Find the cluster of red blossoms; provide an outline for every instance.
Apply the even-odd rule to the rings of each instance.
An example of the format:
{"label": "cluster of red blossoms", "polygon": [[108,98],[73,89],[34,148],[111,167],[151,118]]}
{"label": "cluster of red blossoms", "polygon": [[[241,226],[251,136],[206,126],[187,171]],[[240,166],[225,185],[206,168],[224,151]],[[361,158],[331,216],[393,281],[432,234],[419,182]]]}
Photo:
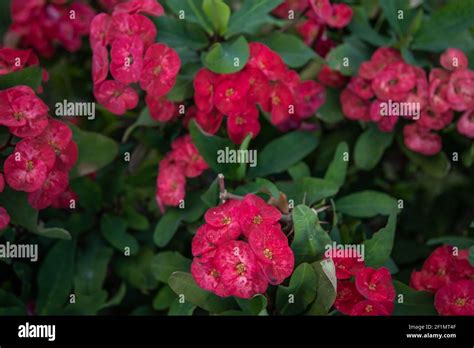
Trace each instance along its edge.
{"label": "cluster of red blossoms", "polygon": [[260,43],[250,43],[250,57],[244,69],[236,73],[230,74],[216,74],[204,68],[197,73],[194,80],[195,93],[194,97],[196,108],[190,108],[188,118],[195,117],[197,122],[207,133],[214,134],[220,128],[224,115],[228,117],[227,122],[227,131],[230,139],[237,144],[241,143],[247,134],[252,133],[254,138],[260,131],[258,103],[265,112],[271,113],[271,122],[282,130],[286,130],[297,127],[301,124],[303,120],[312,116],[325,100],[325,92],[323,87],[315,81],[302,81],[297,73],[287,67],[280,56],[265,45]]}
{"label": "cluster of red blossoms", "polygon": [[[12,135],[22,139],[16,143],[14,150],[5,160],[3,168],[6,183],[14,190],[27,192],[30,205],[36,209],[43,209],[51,205],[58,207],[69,207],[69,199],[76,197],[68,188],[69,179],[68,173],[75,163],[78,156],[78,149],[76,144],[72,139],[72,131],[63,123],[48,116],[48,107],[35,93],[29,86],[18,86],[0,91],[0,125],[7,127]],[[4,228],[10,221],[6,212],[3,208],[0,212],[2,216],[0,228]],[[1,174],[0,193],[4,188],[4,180]]]}
{"label": "cluster of red blossoms", "polygon": [[365,267],[364,261],[357,257],[331,257],[336,267],[337,289],[337,296],[334,305],[335,308],[342,313],[353,316],[377,316],[381,315],[386,316],[391,314],[393,310],[396,293],[389,270],[384,267],[377,269]]}
{"label": "cluster of red blossoms", "polygon": [[53,56],[55,49],[54,44],[57,42],[63,46],[70,52],[74,52],[80,49],[82,42],[82,37],[88,34],[90,24],[95,12],[89,5],[83,2],[75,1],[69,4],[67,0],[11,0],[11,13],[12,23],[7,34],[6,41],[9,45],[34,48],[41,55],[47,57]]}
{"label": "cluster of red blossoms", "polygon": [[421,271],[414,271],[411,277],[410,286],[416,289],[435,293],[435,307],[440,315],[474,315],[474,268],[469,262],[468,258],[469,254],[469,250],[458,250],[446,245],[437,248],[433,252],[423,264]]}
{"label": "cluster of red blossoms", "polygon": [[[468,61],[464,53],[456,49],[449,49],[441,55],[440,62],[444,69],[435,68],[430,71],[428,79],[424,70],[418,67],[407,64],[396,50],[384,47],[377,49],[369,61],[362,63],[357,76],[352,77],[346,88],[341,94],[340,99],[345,116],[349,119],[376,122],[380,130],[384,132],[391,132],[400,118],[416,121],[403,127],[404,143],[411,150],[426,155],[434,155],[441,151],[442,145],[441,136],[436,133],[451,124],[454,118],[454,111],[464,112],[457,124],[458,132],[468,137],[474,138],[474,72],[467,69]],[[381,111],[383,106],[388,103],[410,103],[408,105],[419,106],[419,118],[412,114],[390,115],[384,115]]]}
{"label": "cluster of red blossoms", "polygon": [[207,164],[199,153],[197,148],[192,142],[191,135],[186,135],[176,139],[171,145],[172,149],[159,164],[159,169],[157,181],[156,199],[162,213],[166,206],[178,206],[185,197],[186,178],[193,178],[202,174],[202,172],[208,168]]}
{"label": "cluster of red blossoms", "polygon": [[[159,112],[163,105],[167,101],[165,96],[174,86],[181,64],[178,54],[172,48],[160,43],[155,43],[157,32],[156,28],[152,21],[141,13],[156,16],[162,15],[164,11],[161,5],[155,0],[132,0],[127,2],[119,3],[114,7],[111,15],[104,13],[99,14],[92,20],[90,32],[90,43],[93,51],[92,66],[92,73],[94,88],[94,96],[106,109],[115,114],[120,115],[137,106],[139,98],[136,90],[129,85],[137,82],[141,89],[146,92],[146,103],[152,113]],[[107,79],[109,72],[109,57],[108,46],[110,46],[110,72],[113,79]]]}
{"label": "cluster of red blossoms", "polygon": [[281,283],[292,274],[294,266],[294,255],[288,244],[288,239],[281,229],[279,222],[281,214],[278,209],[268,204],[262,199],[252,194],[247,194],[242,201],[236,200],[230,200],[219,206],[208,210],[205,214],[206,223],[199,228],[192,242],[192,251],[194,258],[191,268],[193,276],[200,287],[222,297],[235,296],[241,298],[249,298],[265,292],[269,284],[276,285]]}

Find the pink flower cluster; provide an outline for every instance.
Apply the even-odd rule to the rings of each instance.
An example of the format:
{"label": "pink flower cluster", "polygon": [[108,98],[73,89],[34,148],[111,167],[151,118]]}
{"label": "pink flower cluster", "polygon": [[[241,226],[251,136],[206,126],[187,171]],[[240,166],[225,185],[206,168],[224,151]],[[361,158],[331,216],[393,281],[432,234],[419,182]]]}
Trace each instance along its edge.
{"label": "pink flower cluster", "polygon": [[250,43],[250,58],[244,69],[236,73],[230,74],[216,74],[204,68],[199,71],[194,80],[195,94],[194,98],[197,109],[187,110],[197,122],[207,132],[213,134],[219,129],[224,116],[228,116],[227,123],[227,131],[231,140],[237,144],[241,143],[247,134],[252,133],[254,138],[260,131],[258,103],[265,112],[271,113],[271,123],[284,130],[299,126],[303,120],[313,115],[318,108],[323,104],[325,97],[324,88],[315,81],[302,81],[297,73],[287,67],[280,56],[265,45],[260,43]]}
{"label": "pink flower cluster", "polygon": [[[132,0],[127,2],[120,3],[115,6],[111,15],[104,13],[99,14],[92,19],[90,34],[90,43],[93,51],[92,66],[92,73],[95,98],[108,110],[117,115],[121,115],[137,106],[139,99],[137,91],[129,85],[136,83],[146,92],[146,102],[153,118],[163,118],[161,110],[162,104],[167,101],[165,96],[174,86],[181,62],[177,53],[165,44],[155,43],[157,32],[156,28],[152,21],[141,13],[156,16],[163,15],[163,7],[155,0]],[[107,79],[109,71],[113,79]],[[109,58],[108,46],[110,46],[110,65]]]}
{"label": "pink flower cluster", "polygon": [[191,269],[194,278],[200,287],[222,297],[235,296],[241,298],[249,298],[265,292],[269,283],[273,285],[279,284],[292,274],[294,266],[294,255],[288,244],[288,239],[281,229],[279,222],[281,215],[280,211],[256,195],[247,194],[242,201],[236,200],[230,200],[219,206],[209,209],[205,214],[205,224],[198,229],[192,243],[192,251],[194,258]]}
{"label": "pink flower cluster", "polygon": [[207,164],[199,153],[197,148],[192,142],[191,135],[186,135],[175,139],[171,145],[172,149],[159,164],[159,170],[157,180],[157,184],[156,199],[162,213],[166,206],[178,206],[185,197],[186,178],[193,178],[202,174],[202,172],[208,168]]}
{"label": "pink flower cluster", "polygon": [[363,261],[356,257],[331,257],[336,267],[337,289],[337,295],[334,307],[341,312],[347,315],[356,316],[376,316],[380,315],[385,316],[392,314],[396,293],[389,270],[384,267],[377,269],[366,267]]}
{"label": "pink flower cluster", "polygon": [[[463,113],[457,124],[458,132],[468,137],[474,138],[474,72],[467,68],[467,59],[462,51],[455,49],[449,49],[441,55],[440,61],[443,68],[435,68],[431,70],[428,79],[423,69],[408,64],[404,61],[399,52],[391,48],[382,47],[376,50],[370,61],[361,64],[358,75],[351,78],[350,82],[341,94],[340,99],[345,116],[349,119],[376,122],[380,130],[384,132],[391,132],[400,118],[411,120],[416,122],[404,126],[404,143],[411,150],[428,156],[436,154],[442,150],[442,140],[440,135],[434,132],[440,131],[452,123],[455,111],[462,111]],[[392,115],[383,113],[382,108],[389,103],[419,106],[419,118],[411,114]]]}
{"label": "pink flower cluster", "polygon": [[63,46],[70,52],[74,52],[80,49],[82,42],[82,37],[88,34],[90,23],[96,12],[87,4],[79,1],[73,1],[69,3],[65,0],[11,0],[11,13],[12,23],[7,34],[6,40],[7,44],[16,46],[18,44],[22,47],[32,47],[41,55],[47,57],[52,57],[55,51],[55,43],[57,42]]}
{"label": "pink flower cluster", "polygon": [[[74,165],[78,156],[78,149],[76,144],[72,139],[72,130],[62,122],[52,119],[48,114],[48,107],[35,93],[29,86],[17,86],[0,91],[0,125],[7,127],[11,134],[23,139],[16,143],[14,150],[6,159],[3,166],[5,181],[14,190],[28,192],[28,200],[31,206],[36,209],[43,209],[51,205],[59,207],[69,207],[69,202],[64,201],[64,195],[73,198],[74,194],[68,189],[69,178],[68,173]],[[6,211],[2,209],[2,224],[0,228],[4,228],[9,220],[5,218]],[[0,186],[2,192],[4,187],[3,175]]]}
{"label": "pink flower cluster", "polygon": [[411,276],[410,286],[417,290],[427,291],[435,293],[435,307],[439,314],[444,315],[474,315],[474,268],[469,262],[468,258],[469,254],[468,250],[459,250],[447,245],[436,248],[423,264],[421,271],[414,271]]}

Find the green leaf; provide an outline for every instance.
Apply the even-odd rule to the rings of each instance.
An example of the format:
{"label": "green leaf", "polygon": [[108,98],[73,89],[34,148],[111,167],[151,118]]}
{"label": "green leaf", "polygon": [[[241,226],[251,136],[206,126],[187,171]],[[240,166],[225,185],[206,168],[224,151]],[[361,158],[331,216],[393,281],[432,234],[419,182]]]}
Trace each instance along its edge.
{"label": "green leaf", "polygon": [[170,316],[191,316],[195,310],[197,306],[192,304],[192,303],[187,302],[181,303],[177,300],[175,300],[172,304],[168,312],[169,317]]}
{"label": "green leaf", "polygon": [[6,89],[20,85],[25,85],[30,87],[35,90],[37,90],[41,86],[43,69],[39,67],[35,66],[36,67],[26,67],[21,70],[4,75],[0,75],[0,90]]}
{"label": "green leaf", "polygon": [[266,179],[262,178],[258,178],[253,182],[249,183],[245,185],[240,186],[236,189],[234,193],[238,195],[245,195],[249,193],[255,194],[260,193],[264,193],[273,197],[277,200],[280,196],[280,191],[277,186],[270,181]]}
{"label": "green leaf", "polygon": [[358,38],[367,42],[375,46],[390,46],[390,39],[380,34],[372,28],[371,24],[370,24],[365,11],[361,6],[352,6],[353,11],[353,15],[349,28]]}
{"label": "green leaf", "polygon": [[227,147],[230,150],[236,150],[235,145],[230,140],[216,136],[211,136],[204,133],[194,121],[191,121],[189,127],[193,142],[208,165],[217,173],[221,173],[225,175],[225,177],[231,180],[238,179],[239,164],[231,163],[218,163],[226,161],[218,161],[219,153],[223,153]]}
{"label": "green leaf", "polygon": [[20,192],[15,191],[6,186],[4,190],[0,196],[0,206],[4,207],[7,211],[10,216],[11,220],[10,219],[11,224],[19,225],[26,228],[30,231],[36,231],[37,227],[38,211],[32,208],[28,202],[27,195],[26,193]]}
{"label": "green leaf", "polygon": [[118,144],[113,140],[101,134],[97,133],[84,131],[75,126],[71,125],[70,126],[73,132],[73,137],[78,146],[79,152],[79,156],[76,165],[73,169],[72,177],[87,175],[97,171],[112,162],[118,154]]}
{"label": "green leaf", "polygon": [[46,228],[40,225],[39,225],[36,230],[37,231],[31,231],[38,235],[49,238],[57,239],[70,240],[72,239],[71,234],[65,229],[57,227],[54,227]]}
{"label": "green leaf", "polygon": [[73,242],[69,241],[59,241],[52,246],[39,270],[38,277],[38,297],[37,302],[38,314],[43,315],[54,314],[59,308],[65,304],[70,292],[72,285],[74,273],[74,261],[75,247]]}
{"label": "green leaf", "polygon": [[2,37],[3,38],[6,33],[7,32],[12,20],[11,15],[10,5],[10,1],[3,1],[1,2],[0,3],[0,37]]}
{"label": "green leaf", "polygon": [[171,251],[167,251],[156,254],[153,258],[151,266],[151,269],[156,279],[166,284],[171,274],[178,271],[182,271],[184,272],[189,271],[191,265],[191,261],[183,256],[177,252]]}
{"label": "green leaf", "polygon": [[322,260],[311,264],[316,274],[317,292],[315,300],[306,314],[309,315],[327,315],[334,303],[336,298],[336,291],[337,283],[335,266],[332,259]]}
{"label": "green leaf", "polygon": [[427,174],[436,178],[444,178],[449,172],[451,168],[451,163],[444,152],[441,152],[436,155],[432,156],[427,156],[411,151],[407,149],[402,145],[402,149],[405,154],[412,162],[423,170]]}
{"label": "green leaf", "polygon": [[111,248],[107,247],[96,237],[95,237],[88,240],[87,247],[78,251],[76,267],[76,274],[74,278],[74,286],[76,294],[91,295],[101,290],[106,277],[108,265],[113,254],[113,250]]}
{"label": "green leaf", "polygon": [[378,164],[387,148],[393,143],[394,133],[381,132],[376,125],[371,125],[365,132],[360,135],[355,145],[354,152],[354,158],[356,166],[361,169],[367,171],[373,169]]}
{"label": "green leaf", "polygon": [[279,54],[287,65],[292,68],[299,68],[305,65],[310,60],[317,57],[316,53],[304,43],[301,39],[294,35],[279,32],[275,32],[265,38],[261,41]]}
{"label": "green leaf", "polygon": [[155,228],[153,237],[156,245],[160,247],[164,247],[168,244],[175,234],[183,218],[183,212],[178,209],[173,208],[168,210],[161,218],[157,224]]}
{"label": "green leaf", "polygon": [[226,35],[228,37],[241,33],[253,33],[254,28],[258,28],[264,24],[272,21],[272,17],[268,16],[269,13],[281,3],[281,0],[261,0],[257,1],[253,0],[244,0],[240,8],[232,14]]}
{"label": "green leaf", "polygon": [[126,292],[127,288],[125,283],[123,281],[120,286],[115,295],[112,296],[107,302],[102,305],[100,309],[103,309],[119,305],[123,300],[126,294]]}
{"label": "green leaf", "polygon": [[218,178],[216,178],[208,189],[201,197],[202,202],[204,202],[207,207],[210,208],[215,206],[218,204],[219,196],[219,191]]}
{"label": "green leaf", "polygon": [[310,303],[315,299],[317,290],[317,279],[313,267],[307,263],[301,263],[295,270],[292,276],[288,287],[278,286],[276,297],[276,307],[281,315],[295,315],[304,312]]}
{"label": "green leaf", "polygon": [[241,36],[236,39],[225,43],[215,43],[207,53],[203,53],[202,60],[205,67],[214,72],[220,74],[229,74],[237,72],[243,69],[248,61],[250,52],[248,43],[244,36]]}
{"label": "green leaf", "polygon": [[288,172],[292,179],[295,180],[301,179],[305,177],[309,177],[311,175],[310,170],[307,164],[306,163],[301,161],[297,163],[288,169]]}
{"label": "green leaf", "polygon": [[346,39],[346,42],[338,46],[330,51],[326,58],[328,65],[333,69],[339,71],[344,75],[348,76],[352,76],[357,74],[359,67],[361,63],[370,59],[370,54],[368,49],[366,45],[361,42],[357,40],[351,39]]}
{"label": "green leaf", "polygon": [[432,293],[423,291],[417,291],[398,281],[394,280],[393,282],[397,295],[394,305],[394,310],[392,315],[438,315],[434,307],[434,296]]}
{"label": "green leaf", "polygon": [[235,301],[231,298],[221,298],[211,293],[200,288],[196,283],[192,275],[184,272],[175,272],[169,277],[168,284],[178,296],[183,295],[185,301],[194,304],[207,311],[213,313],[220,313],[230,309],[235,308]]}
{"label": "green leaf", "polygon": [[198,24],[209,34],[213,33],[212,27],[207,19],[205,14],[202,9],[203,7],[203,0],[167,0],[167,4],[180,20],[186,20],[186,21]]}
{"label": "green leaf", "polygon": [[310,132],[294,131],[295,132],[288,133],[274,140],[267,144],[259,156],[258,161],[258,165],[249,169],[248,173],[248,177],[253,178],[266,175],[279,173],[285,171],[290,167],[303,159],[316,148],[319,142],[319,133]]}
{"label": "green leaf", "polygon": [[377,215],[387,215],[396,214],[399,212],[396,199],[384,193],[368,190],[370,191],[364,191],[351,194],[340,199],[335,202],[338,212],[356,217],[365,218],[373,217]]}
{"label": "green leaf", "polygon": [[442,237],[438,237],[432,238],[427,241],[427,245],[431,246],[443,244],[447,244],[448,245],[457,247],[461,249],[465,249],[470,247],[474,245],[474,238],[465,237],[461,236],[440,236]]}
{"label": "green leaf", "polygon": [[144,230],[148,230],[149,228],[149,222],[146,216],[142,214],[139,213],[133,206],[129,205],[128,205],[124,207],[124,218],[129,228],[142,231]]}
{"label": "green leaf", "polygon": [[[390,25],[398,35],[400,37],[406,33],[415,14],[415,12],[410,9],[410,4],[409,0],[383,0],[378,2],[379,3],[385,17],[388,21]],[[403,11],[403,18],[399,18],[399,11]]]}
{"label": "green leaf", "polygon": [[436,52],[440,51],[452,46],[452,40],[467,30],[474,27],[474,20],[472,14],[474,11],[474,1],[468,0],[451,0],[423,21],[421,27],[415,36],[412,46],[413,49],[426,50]]}
{"label": "green leaf", "polygon": [[153,120],[150,115],[148,107],[145,107],[141,112],[139,116],[135,122],[130,126],[126,129],[122,138],[122,142],[127,142],[131,134],[139,127],[157,127],[160,123],[160,122]]}
{"label": "green leaf", "polygon": [[127,281],[132,287],[139,289],[145,294],[157,287],[158,283],[151,269],[153,257],[155,256],[153,250],[147,246],[142,246],[138,254],[134,256],[120,256],[115,262],[115,269],[119,277]]}
{"label": "green leaf", "polygon": [[130,255],[136,255],[139,249],[139,245],[136,239],[131,235],[127,233],[127,226],[126,222],[122,218],[109,214],[105,214],[102,218],[100,224],[101,232],[104,237],[114,248],[123,253],[125,250],[125,248],[130,248]]}
{"label": "green leaf", "polygon": [[205,48],[209,43],[206,33],[202,30],[200,26],[187,20],[181,20],[166,16],[155,18],[153,20],[159,29],[157,35],[157,41],[162,42],[171,47],[185,47],[189,50],[199,50]]}
{"label": "green leaf", "polygon": [[318,110],[316,116],[324,122],[329,124],[333,124],[345,119],[341,108],[340,97],[340,93],[338,90],[331,88],[326,88],[326,99],[324,103]]}
{"label": "green leaf", "polygon": [[396,213],[389,216],[388,221],[386,226],[377,232],[373,234],[372,238],[364,241],[362,245],[365,245],[365,262],[368,267],[372,267],[377,268],[384,266],[386,262],[390,259],[390,255],[392,251],[394,243],[396,226],[397,217]]}
{"label": "green leaf", "polygon": [[26,307],[21,300],[14,295],[0,288],[0,315],[19,316],[26,316]]}
{"label": "green leaf", "polygon": [[299,204],[303,202],[308,205],[311,205],[319,201],[333,196],[337,194],[339,188],[338,188],[337,184],[332,181],[318,178],[303,178],[294,182],[286,183],[277,183],[280,190],[286,194],[288,198]]}
{"label": "green leaf", "polygon": [[342,187],[345,182],[348,164],[348,160],[345,160],[345,155],[349,152],[348,146],[346,142],[340,142],[335,152],[334,157],[327,170],[324,177],[325,180],[330,181],[337,185],[338,188]]}
{"label": "green leaf", "polygon": [[241,308],[244,313],[251,315],[266,315],[268,314],[266,310],[268,303],[267,298],[260,294],[256,295],[250,299],[246,299],[236,298],[236,301]]}
{"label": "green leaf", "polygon": [[222,0],[203,0],[203,10],[212,24],[215,30],[218,34],[223,35],[226,33],[228,26],[231,11],[228,5]]}
{"label": "green leaf", "polygon": [[332,241],[327,232],[321,227],[317,214],[312,209],[305,205],[297,205],[292,212],[294,228],[294,239],[291,246],[295,256],[296,264],[303,262],[311,262],[321,258],[323,256],[326,246],[332,243]]}
{"label": "green leaf", "polygon": [[160,289],[154,299],[152,305],[154,310],[160,311],[169,308],[178,298],[176,294],[174,292],[169,286],[166,285]]}

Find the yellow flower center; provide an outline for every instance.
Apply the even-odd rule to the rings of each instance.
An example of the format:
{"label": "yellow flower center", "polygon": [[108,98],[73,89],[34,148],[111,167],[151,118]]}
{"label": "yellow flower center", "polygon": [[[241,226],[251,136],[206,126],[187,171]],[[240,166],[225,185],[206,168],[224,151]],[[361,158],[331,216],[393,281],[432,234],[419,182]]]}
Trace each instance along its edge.
{"label": "yellow flower center", "polygon": [[230,88],[226,90],[225,95],[225,96],[229,98],[230,97],[234,94],[234,89],[232,88]]}
{"label": "yellow flower center", "polygon": [[455,305],[459,307],[463,307],[466,303],[466,299],[464,298],[457,298],[455,302]]}
{"label": "yellow flower center", "polygon": [[246,272],[246,268],[245,264],[241,263],[240,263],[236,265],[236,270],[239,276],[243,276],[245,273]]}
{"label": "yellow flower center", "polygon": [[226,216],[222,219],[221,223],[224,225],[228,225],[230,224],[232,220],[231,217],[227,216]]}
{"label": "yellow flower center", "polygon": [[262,219],[261,215],[257,215],[253,217],[253,224],[258,224],[258,225],[262,223],[263,221],[263,217]]}
{"label": "yellow flower center", "polygon": [[266,258],[270,260],[272,260],[273,254],[271,250],[267,248],[265,249],[264,249],[263,253]]}

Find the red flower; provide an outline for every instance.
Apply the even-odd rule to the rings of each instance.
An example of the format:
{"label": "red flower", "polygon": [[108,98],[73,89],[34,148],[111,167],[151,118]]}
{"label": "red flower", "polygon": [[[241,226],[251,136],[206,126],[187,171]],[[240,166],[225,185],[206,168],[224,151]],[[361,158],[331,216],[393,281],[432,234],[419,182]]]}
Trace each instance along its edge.
{"label": "red flower", "polygon": [[97,45],[93,51],[92,62],[92,71],[93,85],[98,84],[104,81],[107,77],[109,68],[108,63],[109,65],[108,56],[108,52],[105,46],[101,46]]}
{"label": "red flower", "polygon": [[402,61],[402,57],[398,51],[392,48],[385,47],[381,47],[376,50],[372,56],[370,61],[364,62],[360,65],[359,72],[359,76],[365,79],[372,80],[376,76],[390,64],[396,62]]}
{"label": "red flower", "polygon": [[253,194],[247,194],[242,202],[240,223],[243,233],[247,238],[254,231],[258,232],[267,227],[278,223],[281,217],[281,213],[278,209],[271,205],[266,203],[263,199]]}
{"label": "red flower", "polygon": [[289,277],[293,271],[294,265],[294,254],[288,244],[288,240],[285,234],[281,231],[281,227],[277,224],[275,225],[262,225],[259,230],[254,229],[248,237],[249,244],[255,254],[264,274],[270,284],[274,285],[282,283],[285,279]]}
{"label": "red flower", "polygon": [[1,194],[4,190],[5,186],[5,182],[4,177],[2,173],[0,173],[0,192]]}
{"label": "red flower", "polygon": [[474,107],[474,71],[466,70],[455,70],[451,75],[449,79],[447,91],[446,95],[448,101],[453,109],[457,111],[463,111]]}
{"label": "red flower", "polygon": [[406,99],[409,93],[416,85],[416,76],[412,67],[404,62],[395,62],[386,67],[384,70],[375,76],[371,83],[372,88],[378,99],[387,100],[400,101]]}
{"label": "red flower", "polygon": [[257,103],[261,105],[265,105],[270,97],[270,90],[271,92],[270,84],[268,79],[262,71],[258,69],[250,67],[247,65],[243,72],[248,80],[249,88],[247,96],[247,100],[252,103]]}
{"label": "red flower", "polygon": [[461,280],[442,287],[436,294],[435,297],[435,307],[440,315],[474,315],[474,281],[470,280]]}
{"label": "red flower", "polygon": [[464,112],[463,114],[459,120],[457,124],[457,129],[459,133],[469,138],[474,138],[474,112],[471,110]]}
{"label": "red flower", "polygon": [[0,124],[9,127],[18,127],[27,125],[29,121],[33,121],[38,118],[46,115],[48,111],[48,107],[41,99],[36,96],[34,91],[29,86],[17,86],[1,91],[0,92]]}
{"label": "red flower", "polygon": [[254,42],[249,44],[250,52],[250,56],[248,61],[247,66],[255,68],[260,70],[271,80],[277,80],[284,74],[287,69],[281,57],[277,53],[273,51],[265,45],[260,43]]}
{"label": "red flower", "polygon": [[193,143],[190,135],[189,134],[176,139],[171,145],[173,150],[170,154],[173,161],[177,164],[183,168],[184,176],[192,178],[201,175],[204,170],[208,169],[208,166]]}
{"label": "red flower", "polygon": [[227,129],[229,137],[233,142],[240,145],[248,134],[252,133],[252,138],[254,138],[259,134],[260,130],[260,124],[258,120],[259,116],[259,110],[254,106],[249,106],[241,112],[229,113],[227,121]]}
{"label": "red flower", "polygon": [[64,149],[56,152],[57,157],[56,158],[55,168],[59,170],[68,172],[73,168],[77,161],[78,157],[78,148],[77,144],[72,140]]}
{"label": "red flower", "polygon": [[196,257],[191,265],[191,272],[198,285],[205,290],[210,291],[221,297],[226,297],[230,296],[229,289],[222,283],[221,279],[221,275],[216,268],[212,262],[205,263],[201,263]]}
{"label": "red flower", "polygon": [[194,98],[195,103],[198,109],[204,113],[209,113],[212,111],[214,104],[213,100],[214,96],[215,84],[219,81],[219,77],[214,73],[202,67],[198,72],[193,80],[194,90],[195,91]]}
{"label": "red flower", "polygon": [[[271,113],[271,120],[274,125],[280,125],[285,123],[291,118],[290,113],[290,106],[295,107],[294,102],[293,95],[290,90],[285,84],[279,82],[272,85],[270,97],[269,104],[265,109],[265,111],[269,110]],[[293,114],[295,111],[293,109]]]}
{"label": "red flower", "polygon": [[451,71],[454,70],[462,70],[468,68],[468,60],[465,54],[461,50],[454,48],[448,48],[440,57],[440,64],[446,69]]}
{"label": "red flower", "polygon": [[118,38],[123,37],[127,37],[140,36],[145,48],[147,48],[155,42],[157,32],[156,27],[150,19],[140,14],[134,14],[132,15],[124,13],[113,14],[109,32],[109,39],[111,43]]}
{"label": "red flower", "polygon": [[128,14],[142,13],[157,17],[163,15],[164,11],[163,7],[155,0],[130,0],[125,2],[117,4],[114,8],[113,14],[120,13],[130,13]]}
{"label": "red flower", "polygon": [[58,209],[71,209],[71,205],[74,201],[74,205],[75,207],[75,202],[77,202],[79,198],[77,194],[69,188],[66,189],[66,190],[57,196],[56,196],[51,205],[53,208]]}
{"label": "red flower", "polygon": [[242,241],[231,241],[221,245],[217,250],[214,260],[214,264],[221,277],[222,284],[227,288],[229,294],[241,298],[250,298],[257,294],[265,293],[268,285],[257,262],[256,257],[248,244]]}
{"label": "red flower", "polygon": [[176,113],[176,108],[174,103],[170,101],[164,96],[157,98],[148,94],[145,96],[145,101],[150,113],[151,118],[156,121],[165,122],[172,120]]}
{"label": "red flower", "polygon": [[355,120],[363,120],[367,121],[370,120],[369,106],[368,102],[362,99],[347,89],[344,89],[340,95],[340,100],[343,112],[348,119]]}
{"label": "red flower", "polygon": [[157,180],[157,189],[155,197],[158,205],[163,212],[164,210],[164,206],[178,206],[181,200],[183,200],[185,196],[185,189],[186,179],[181,167],[171,164],[164,160],[161,161]]}
{"label": "red flower", "polygon": [[298,32],[303,38],[306,45],[311,46],[313,43],[317,38],[324,30],[324,25],[315,21],[311,19],[306,19],[303,23],[295,25]]}
{"label": "red flower", "polygon": [[54,160],[54,153],[51,148],[45,145],[40,146],[30,140],[24,140],[17,144],[14,152],[5,160],[4,167],[5,178],[8,185],[15,190],[19,191],[32,192],[37,191],[42,185],[45,180],[50,169]]}
{"label": "red flower", "polygon": [[281,3],[278,7],[273,10],[272,13],[276,16],[280,18],[287,18],[289,14],[289,11],[293,11],[297,13],[301,13],[304,12],[309,5],[307,0],[285,0],[285,1]]}
{"label": "red flower", "polygon": [[48,124],[48,117],[45,113],[44,115],[39,116],[34,119],[28,119],[25,125],[17,127],[9,127],[10,132],[14,135],[20,138],[32,138],[36,137],[42,133]]}
{"label": "red flower", "polygon": [[28,201],[33,208],[39,210],[44,209],[50,206],[57,196],[64,192],[68,186],[69,180],[67,172],[55,170],[51,171],[39,190],[32,192],[28,194]]}
{"label": "red flower", "polygon": [[346,4],[341,3],[332,5],[332,12],[330,16],[326,20],[327,24],[331,27],[340,29],[348,25],[351,21],[353,12],[351,7]]}
{"label": "red flower", "polygon": [[442,147],[442,143],[441,138],[438,134],[433,133],[428,129],[420,126],[416,124],[411,124],[405,126],[403,130],[404,138],[404,142],[407,147],[411,150],[428,156],[434,155],[440,152]]}
{"label": "red flower", "polygon": [[94,50],[99,47],[104,47],[110,43],[109,30],[112,21],[112,17],[104,13],[100,13],[93,18],[91,22],[90,29],[90,38],[91,48]]}
{"label": "red flower", "polygon": [[6,228],[9,225],[10,221],[10,216],[4,207],[0,207],[0,230],[2,230]]}
{"label": "red flower", "polygon": [[214,95],[214,104],[221,113],[226,114],[240,112],[242,104],[246,102],[246,96],[249,89],[248,79],[247,81],[244,75],[238,73],[226,76],[226,78],[217,84]]}
{"label": "red flower", "polygon": [[137,36],[133,36],[131,37],[124,37],[116,39],[112,44],[111,51],[111,60],[110,71],[115,80],[122,83],[127,84],[133,83],[139,80],[143,65],[143,41]]}
{"label": "red flower", "polygon": [[354,305],[352,310],[351,315],[356,316],[389,316],[392,312],[394,307],[393,302],[379,302],[368,300],[363,300]]}
{"label": "red flower", "polygon": [[230,200],[219,206],[209,209],[205,214],[205,221],[212,227],[225,230],[225,233],[235,236],[239,236],[241,232],[240,226],[239,222],[241,217],[241,211],[240,202],[234,200]]}
{"label": "red flower", "polygon": [[0,75],[8,74],[15,71],[21,70],[27,66],[37,66],[39,63],[38,57],[36,55],[31,49],[23,50],[6,47],[2,47],[4,48],[0,48]]}
{"label": "red flower", "polygon": [[360,294],[369,300],[380,302],[383,301],[388,301],[393,302],[396,294],[395,289],[392,283],[392,279],[389,271],[387,268],[383,267],[377,270],[368,267],[359,271],[356,275],[355,281],[356,287]]}
{"label": "red flower", "polygon": [[114,80],[106,80],[94,87],[94,95],[98,102],[102,104],[109,111],[117,115],[123,115],[127,110],[134,109],[138,103],[138,95],[134,89]]}
{"label": "red flower", "polygon": [[214,109],[209,113],[205,113],[201,111],[197,110],[193,107],[188,109],[189,115],[186,115],[191,118],[195,117],[196,121],[201,128],[207,133],[211,134],[215,134],[219,129],[225,116],[216,109]]}
{"label": "red flower", "polygon": [[313,116],[318,108],[324,103],[325,99],[325,91],[324,87],[315,81],[308,80],[300,83],[296,89],[294,96],[296,104],[296,113],[299,118],[304,119]]}
{"label": "red flower", "polygon": [[328,19],[332,16],[333,9],[329,0],[309,0],[310,5],[313,11],[316,16],[321,22],[326,23]]}
{"label": "red flower", "polygon": [[336,270],[336,275],[337,279],[349,279],[354,276],[365,266],[363,261],[360,260],[360,256],[352,257],[342,257],[334,256],[334,252],[328,252],[329,256],[333,260]]}
{"label": "red flower", "polygon": [[358,292],[356,287],[354,283],[350,281],[337,281],[337,292],[336,299],[334,305],[335,308],[342,313],[347,315],[351,315],[354,306],[365,298]]}
{"label": "red flower", "polygon": [[421,112],[420,118],[417,123],[422,127],[434,130],[440,130],[448,126],[452,121],[454,117],[454,113],[451,109],[446,112],[440,114],[435,112],[429,108],[427,108]]}
{"label": "red flower", "polygon": [[370,99],[374,96],[374,92],[372,90],[371,86],[370,81],[364,79],[359,76],[356,76],[352,77],[347,87],[350,91],[354,93],[359,97],[365,100],[369,100]]}
{"label": "red flower", "polygon": [[240,233],[239,234],[233,233],[237,230],[231,230],[220,228],[214,228],[206,224],[199,227],[192,241],[192,252],[193,256],[199,258],[200,263],[205,263],[210,261],[214,257],[216,248],[229,241],[234,240],[238,238]]}
{"label": "red flower", "polygon": [[339,72],[335,70],[333,70],[327,65],[323,65],[317,76],[318,81],[324,85],[329,87],[338,88],[343,86],[346,82],[346,77]]}
{"label": "red flower", "polygon": [[181,63],[179,56],[174,50],[163,44],[152,44],[147,50],[144,57],[143,65],[143,69],[140,80],[140,87],[153,96],[158,97],[162,96],[169,92],[175,83],[176,79]]}

